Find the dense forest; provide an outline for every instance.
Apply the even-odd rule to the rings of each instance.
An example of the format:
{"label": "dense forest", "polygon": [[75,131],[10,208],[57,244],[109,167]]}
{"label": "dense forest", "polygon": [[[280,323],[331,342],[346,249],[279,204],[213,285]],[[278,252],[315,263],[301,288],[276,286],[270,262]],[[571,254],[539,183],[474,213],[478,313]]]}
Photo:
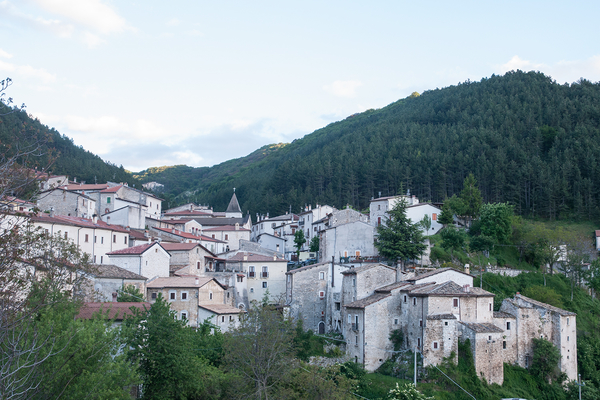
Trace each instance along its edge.
{"label": "dense forest", "polygon": [[103,160],[98,156],[74,144],[72,139],[42,124],[39,120],[31,118],[25,111],[12,110],[0,102],[0,153],[5,157],[10,157],[14,154],[23,153],[27,154],[27,160],[20,160],[24,165],[55,174],[62,174],[67,175],[72,179],[76,178],[78,182],[85,181],[89,183],[102,183],[108,181],[127,182],[131,185],[139,182],[121,166],[117,166]]}
{"label": "dense forest", "polygon": [[[165,196],[171,204],[193,201],[212,204],[217,210],[226,208],[234,186],[244,211],[278,214],[290,209],[297,211],[307,203],[324,203],[342,207],[348,204],[357,209],[366,209],[372,197],[410,192],[421,199],[438,202],[460,191],[465,177],[472,172],[477,180],[484,202],[511,202],[518,214],[530,217],[591,219],[600,217],[598,198],[600,186],[600,85],[582,79],[576,83],[561,85],[542,73],[517,71],[497,76],[413,95],[377,110],[370,110],[331,124],[285,146],[281,145],[262,157],[253,156],[253,162],[242,159],[209,168],[187,168],[185,175],[146,171],[137,176],[144,181],[158,181],[166,185]],[[186,187],[184,196],[179,194],[184,180],[195,183]]]}

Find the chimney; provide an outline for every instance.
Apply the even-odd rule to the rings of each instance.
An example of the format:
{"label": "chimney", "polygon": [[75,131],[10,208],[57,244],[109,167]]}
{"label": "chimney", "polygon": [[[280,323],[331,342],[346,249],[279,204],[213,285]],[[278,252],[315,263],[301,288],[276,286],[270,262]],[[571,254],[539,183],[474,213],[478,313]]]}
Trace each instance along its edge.
{"label": "chimney", "polygon": [[173,227],[171,230],[171,233],[175,234],[173,233],[175,233],[175,229]]}
{"label": "chimney", "polygon": [[236,223],[235,225],[235,229],[236,231],[239,230],[239,223]]}
{"label": "chimney", "polygon": [[50,217],[54,217],[54,208],[52,207],[50,207],[49,214]]}
{"label": "chimney", "polygon": [[195,279],[195,285],[199,285],[199,279],[197,276]]}
{"label": "chimney", "polygon": [[309,204],[308,209],[310,212],[312,209],[312,205]]}
{"label": "chimney", "polygon": [[92,219],[93,223],[96,224],[97,224],[98,220],[98,218],[97,214],[93,214]]}
{"label": "chimney", "polygon": [[467,284],[463,286],[463,289],[465,293],[469,293],[470,291],[470,285]]}
{"label": "chimney", "polygon": [[243,261],[247,261],[248,260],[248,256],[246,255],[243,256]]}
{"label": "chimney", "polygon": [[273,261],[276,261],[277,260],[277,256],[275,254],[273,257]]}
{"label": "chimney", "polygon": [[470,274],[470,266],[469,264],[465,264],[464,268],[464,272],[468,274]]}
{"label": "chimney", "polygon": [[117,292],[112,292],[112,302],[117,302],[117,296],[118,296]]}

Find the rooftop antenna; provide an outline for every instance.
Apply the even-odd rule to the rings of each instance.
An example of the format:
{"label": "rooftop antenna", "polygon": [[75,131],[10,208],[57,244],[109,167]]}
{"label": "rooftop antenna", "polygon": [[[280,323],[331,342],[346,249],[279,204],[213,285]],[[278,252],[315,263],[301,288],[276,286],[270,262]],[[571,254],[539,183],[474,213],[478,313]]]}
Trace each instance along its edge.
{"label": "rooftop antenna", "polygon": [[236,188],[234,186],[233,191],[235,193]]}

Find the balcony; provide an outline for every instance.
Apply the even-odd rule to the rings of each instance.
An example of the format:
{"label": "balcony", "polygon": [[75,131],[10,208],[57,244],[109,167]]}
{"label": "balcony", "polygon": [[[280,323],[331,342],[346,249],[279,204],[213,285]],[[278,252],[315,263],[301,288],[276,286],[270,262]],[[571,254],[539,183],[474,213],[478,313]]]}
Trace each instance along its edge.
{"label": "balcony", "polygon": [[351,326],[352,331],[353,331],[357,332],[359,329],[359,324],[357,323],[352,323],[352,328]]}

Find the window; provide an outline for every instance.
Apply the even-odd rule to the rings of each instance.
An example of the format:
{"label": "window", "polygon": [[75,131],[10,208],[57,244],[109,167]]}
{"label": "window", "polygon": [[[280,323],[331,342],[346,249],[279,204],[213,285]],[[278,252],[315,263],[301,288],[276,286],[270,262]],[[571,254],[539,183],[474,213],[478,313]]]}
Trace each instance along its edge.
{"label": "window", "polygon": [[438,342],[433,342],[433,349],[438,349]]}
{"label": "window", "polygon": [[422,327],[423,327],[423,320],[419,320],[419,326]]}
{"label": "window", "polygon": [[568,335],[567,337],[567,341],[569,342],[570,341],[570,337]]}
{"label": "window", "polygon": [[103,244],[104,240],[103,239],[105,238],[101,237],[101,244]]}
{"label": "window", "polygon": [[187,320],[187,313],[186,311],[182,311],[181,314],[181,320]]}
{"label": "window", "polygon": [[197,261],[197,269],[200,269],[201,268],[201,264],[200,261]]}
{"label": "window", "polygon": [[225,316],[222,316],[222,322],[225,322]]}
{"label": "window", "polygon": [[348,316],[348,324],[351,324],[352,317],[349,313]]}
{"label": "window", "polygon": [[262,283],[262,288],[267,288],[268,286],[268,282],[264,281]]}
{"label": "window", "polygon": [[446,321],[444,322],[445,326],[448,326],[448,321]]}
{"label": "window", "polygon": [[253,278],[255,277],[255,267],[253,266],[249,266],[248,275],[248,277]]}
{"label": "window", "polygon": [[341,304],[340,302],[336,302],[335,305],[335,307],[336,311],[340,311],[341,309]]}
{"label": "window", "polygon": [[85,234],[85,241],[86,243],[89,242],[89,235],[87,234]]}
{"label": "window", "polygon": [[413,305],[416,306],[417,302],[416,297],[413,297]]}
{"label": "window", "polygon": [[453,307],[456,308],[459,306],[459,300],[458,298],[454,298],[453,301]]}
{"label": "window", "polygon": [[492,305],[493,304],[489,303],[489,311],[492,311]]}
{"label": "window", "polygon": [[157,293],[155,292],[154,291],[151,295],[152,300],[153,299],[156,299],[157,297]]}
{"label": "window", "polygon": [[228,240],[228,234],[225,234],[225,240]]}
{"label": "window", "polygon": [[107,204],[111,203],[111,198],[109,197],[107,197]]}
{"label": "window", "polygon": [[355,345],[358,346],[358,337],[356,334],[355,339]]}
{"label": "window", "polygon": [[215,234],[212,234],[212,238],[215,239]]}
{"label": "window", "polygon": [[250,288],[250,293],[254,293],[254,288]]}
{"label": "window", "polygon": [[320,299],[324,299],[325,295],[324,291],[320,291],[319,293],[319,297]]}
{"label": "window", "polygon": [[295,234],[295,230],[296,232],[295,228],[292,228],[292,234]]}
{"label": "window", "polygon": [[97,243],[97,236],[94,236],[94,243]]}
{"label": "window", "polygon": [[421,339],[419,338],[417,338],[417,347],[420,348],[421,346]]}
{"label": "window", "polygon": [[397,318],[395,319],[394,320],[394,325],[398,325],[399,320]]}
{"label": "window", "polygon": [[233,321],[233,317],[231,316],[229,316],[229,320],[230,322]]}
{"label": "window", "polygon": [[352,285],[354,287],[356,287],[356,278],[353,278]]}
{"label": "window", "polygon": [[176,298],[176,293],[175,291],[171,291],[170,293],[169,291],[169,299],[171,300],[175,300]]}
{"label": "window", "polygon": [[93,263],[96,263],[96,255],[94,255],[93,258]]}
{"label": "window", "polygon": [[503,341],[503,349],[506,349],[506,341]]}
{"label": "window", "polygon": [[103,261],[103,256],[100,256],[100,262],[102,265]]}
{"label": "window", "polygon": [[492,340],[492,336],[490,336],[492,335],[488,336],[488,340],[491,341]]}
{"label": "window", "polygon": [[361,250],[357,250],[356,252],[355,250],[355,255],[356,257],[360,257],[361,252],[359,251]]}
{"label": "window", "polygon": [[181,300],[187,300],[188,298],[188,292],[182,292],[181,295]]}
{"label": "window", "polygon": [[430,218],[434,221],[438,220],[437,219],[437,215],[436,213],[432,213],[432,218]]}
{"label": "window", "polygon": [[377,225],[380,226],[381,224],[381,217],[378,217],[377,221]]}
{"label": "window", "polygon": [[407,303],[407,295],[404,295],[404,303]]}
{"label": "window", "polygon": [[378,206],[378,210],[381,210],[381,206],[380,203]]}
{"label": "window", "polygon": [[124,244],[127,244],[127,239],[128,239],[126,235],[124,238]]}
{"label": "window", "polygon": [[266,266],[262,266],[262,272],[261,277],[264,278],[268,278],[268,267]]}
{"label": "window", "polygon": [[113,243],[116,243],[116,234],[114,234],[113,237]]}
{"label": "window", "polygon": [[211,292],[209,292],[209,300],[212,300],[213,298],[213,293]]}
{"label": "window", "polygon": [[569,317],[567,317],[567,326],[569,326],[569,321],[570,323]]}
{"label": "window", "polygon": [[325,279],[325,275],[324,272],[319,272],[319,278],[320,280],[324,280]]}
{"label": "window", "polygon": [[506,329],[509,330],[511,329],[510,325],[510,321],[507,321],[506,325]]}

